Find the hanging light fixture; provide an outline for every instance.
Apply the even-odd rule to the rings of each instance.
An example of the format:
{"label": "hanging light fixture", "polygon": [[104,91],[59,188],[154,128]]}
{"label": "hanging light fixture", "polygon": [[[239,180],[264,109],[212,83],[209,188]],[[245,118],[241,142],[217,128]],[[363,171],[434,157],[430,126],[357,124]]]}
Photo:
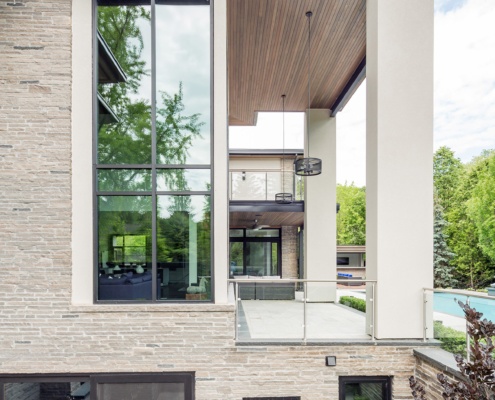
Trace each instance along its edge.
{"label": "hanging light fixture", "polygon": [[294,163],[295,174],[302,176],[313,176],[321,174],[322,164],[322,160],[318,158],[309,157],[309,144],[310,122],[311,97],[310,94],[311,72],[311,23],[312,11],[305,12],[308,19],[308,106],[307,125],[308,145],[308,149],[307,153],[308,157],[298,159]]}
{"label": "hanging light fixture", "polygon": [[276,203],[283,204],[288,204],[292,203],[293,199],[292,193],[284,192],[285,184],[285,101],[286,95],[284,94],[280,97],[282,97],[282,127],[283,139],[282,152],[283,152],[282,159],[282,179],[281,183],[282,192],[275,195],[275,199]]}

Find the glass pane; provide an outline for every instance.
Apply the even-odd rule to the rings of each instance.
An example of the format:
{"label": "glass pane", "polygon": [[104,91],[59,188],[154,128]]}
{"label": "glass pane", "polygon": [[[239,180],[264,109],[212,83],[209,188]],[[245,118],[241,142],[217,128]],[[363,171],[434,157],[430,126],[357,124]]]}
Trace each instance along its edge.
{"label": "glass pane", "polygon": [[98,201],[98,246],[99,268],[99,300],[150,300],[152,295],[151,268],[151,196],[99,196]]}
{"label": "glass pane", "polygon": [[346,400],[380,400],[384,399],[383,394],[383,383],[373,382],[362,382],[358,383],[345,383],[345,396]]}
{"label": "glass pane", "polygon": [[301,176],[296,175],[295,180],[296,178],[295,187],[296,185],[295,192],[295,200],[299,201],[303,201],[304,199],[304,178]]}
{"label": "glass pane", "polygon": [[273,276],[279,275],[278,274],[278,243],[274,242],[271,243],[272,247],[272,252],[271,257],[272,255],[271,267],[271,271],[270,275]]}
{"label": "glass pane", "polygon": [[159,164],[210,164],[210,8],[206,6],[188,6],[156,5],[156,31],[157,99],[157,159]]}
{"label": "glass pane", "polygon": [[229,233],[230,237],[243,237],[244,235],[244,233],[243,229],[230,229]]}
{"label": "glass pane", "polygon": [[249,229],[247,230],[246,231],[246,236],[249,237],[279,237],[280,232],[279,229],[265,229],[253,230]]}
{"label": "glass pane", "polygon": [[107,383],[103,384],[98,384],[97,394],[99,400],[133,400],[137,399],[156,400],[185,400],[185,389],[183,383]]}
{"label": "glass pane", "polygon": [[149,164],[151,160],[151,29],[149,6],[113,6],[111,7],[98,7],[98,29],[101,34],[98,47],[98,148],[98,164]]}
{"label": "glass pane", "polygon": [[110,169],[106,170],[98,170],[98,191],[151,191],[151,170],[139,169]]}
{"label": "glass pane", "polygon": [[56,400],[79,399],[89,400],[89,394],[90,387],[89,382],[24,382],[20,383],[6,383],[4,387],[4,400]]}
{"label": "glass pane", "polygon": [[243,248],[243,242],[231,242],[230,245],[230,276],[232,277],[235,275],[244,275],[243,260],[244,255]]}
{"label": "glass pane", "polygon": [[[281,182],[282,174],[279,172],[267,172],[267,200],[274,200],[275,198],[276,193],[283,192]],[[288,186],[284,190],[291,193],[292,192],[292,188]]]}
{"label": "glass pane", "polygon": [[210,170],[192,169],[163,169],[157,171],[157,191],[210,191]]}
{"label": "glass pane", "polygon": [[267,198],[266,184],[267,174],[266,172],[231,172],[231,189],[232,193],[231,198],[233,200],[266,200]]}
{"label": "glass pane", "polygon": [[158,273],[160,277],[162,299],[211,300],[211,256],[210,245],[211,241],[210,220],[210,196],[158,196],[157,207],[157,251]]}
{"label": "glass pane", "polygon": [[277,274],[273,274],[273,271],[278,271],[277,258],[274,258],[272,252],[272,242],[246,242],[246,274],[250,276],[272,276]]}

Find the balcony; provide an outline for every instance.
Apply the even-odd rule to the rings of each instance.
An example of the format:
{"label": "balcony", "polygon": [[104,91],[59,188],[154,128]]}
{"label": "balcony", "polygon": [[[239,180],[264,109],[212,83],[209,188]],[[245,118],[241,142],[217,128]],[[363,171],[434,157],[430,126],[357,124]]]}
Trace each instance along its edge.
{"label": "balcony", "polygon": [[[229,195],[229,200],[244,200],[261,201],[274,200],[276,193],[285,192],[292,193],[294,200],[299,201],[303,200],[304,189],[303,184],[302,177],[295,175],[292,170],[283,172],[280,170],[230,170],[229,175],[230,186]],[[284,184],[282,189],[282,180],[284,180]]]}
{"label": "balcony", "polygon": [[[359,341],[374,341],[374,311],[372,306],[375,292],[376,281],[362,280],[363,285],[357,288],[346,286],[347,282],[343,280],[324,281],[293,279],[248,279],[242,278],[230,280],[230,286],[236,307],[236,334],[235,338],[237,342],[292,342]],[[351,296],[366,300],[369,307],[368,313],[358,311],[338,303],[340,296]],[[315,290],[319,291],[323,290],[336,291],[336,302],[311,303],[311,294]]]}

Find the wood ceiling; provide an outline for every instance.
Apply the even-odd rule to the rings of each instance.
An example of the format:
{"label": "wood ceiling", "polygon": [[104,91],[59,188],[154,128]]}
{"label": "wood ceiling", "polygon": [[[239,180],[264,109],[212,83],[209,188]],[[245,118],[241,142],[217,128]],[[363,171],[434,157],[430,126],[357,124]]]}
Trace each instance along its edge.
{"label": "wood ceiling", "polygon": [[273,228],[279,228],[283,226],[303,226],[304,222],[304,212],[264,212],[255,211],[251,212],[230,212],[230,228],[253,228],[256,220],[258,225],[269,226]]}
{"label": "wood ceiling", "polygon": [[229,125],[255,125],[257,111],[281,111],[282,106],[281,95],[286,94],[286,111],[305,111],[308,105],[308,22],[305,14],[308,10],[314,12],[311,21],[311,108],[324,108],[331,109],[338,97],[348,89],[348,85],[359,66],[365,58],[366,32],[366,0],[228,0],[228,56],[229,90]]}

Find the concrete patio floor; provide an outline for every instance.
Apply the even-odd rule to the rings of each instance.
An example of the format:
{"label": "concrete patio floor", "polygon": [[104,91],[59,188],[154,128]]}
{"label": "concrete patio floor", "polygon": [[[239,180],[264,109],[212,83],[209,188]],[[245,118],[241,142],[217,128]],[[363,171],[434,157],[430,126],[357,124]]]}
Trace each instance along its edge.
{"label": "concrete patio floor", "polygon": [[[238,326],[238,340],[255,340],[292,339],[301,340],[304,336],[304,305],[301,301],[289,300],[241,300],[238,305],[239,309]],[[371,340],[370,336],[365,333],[365,314],[341,305],[332,303],[306,303],[306,336],[307,340],[316,339],[338,339],[361,340]]]}

